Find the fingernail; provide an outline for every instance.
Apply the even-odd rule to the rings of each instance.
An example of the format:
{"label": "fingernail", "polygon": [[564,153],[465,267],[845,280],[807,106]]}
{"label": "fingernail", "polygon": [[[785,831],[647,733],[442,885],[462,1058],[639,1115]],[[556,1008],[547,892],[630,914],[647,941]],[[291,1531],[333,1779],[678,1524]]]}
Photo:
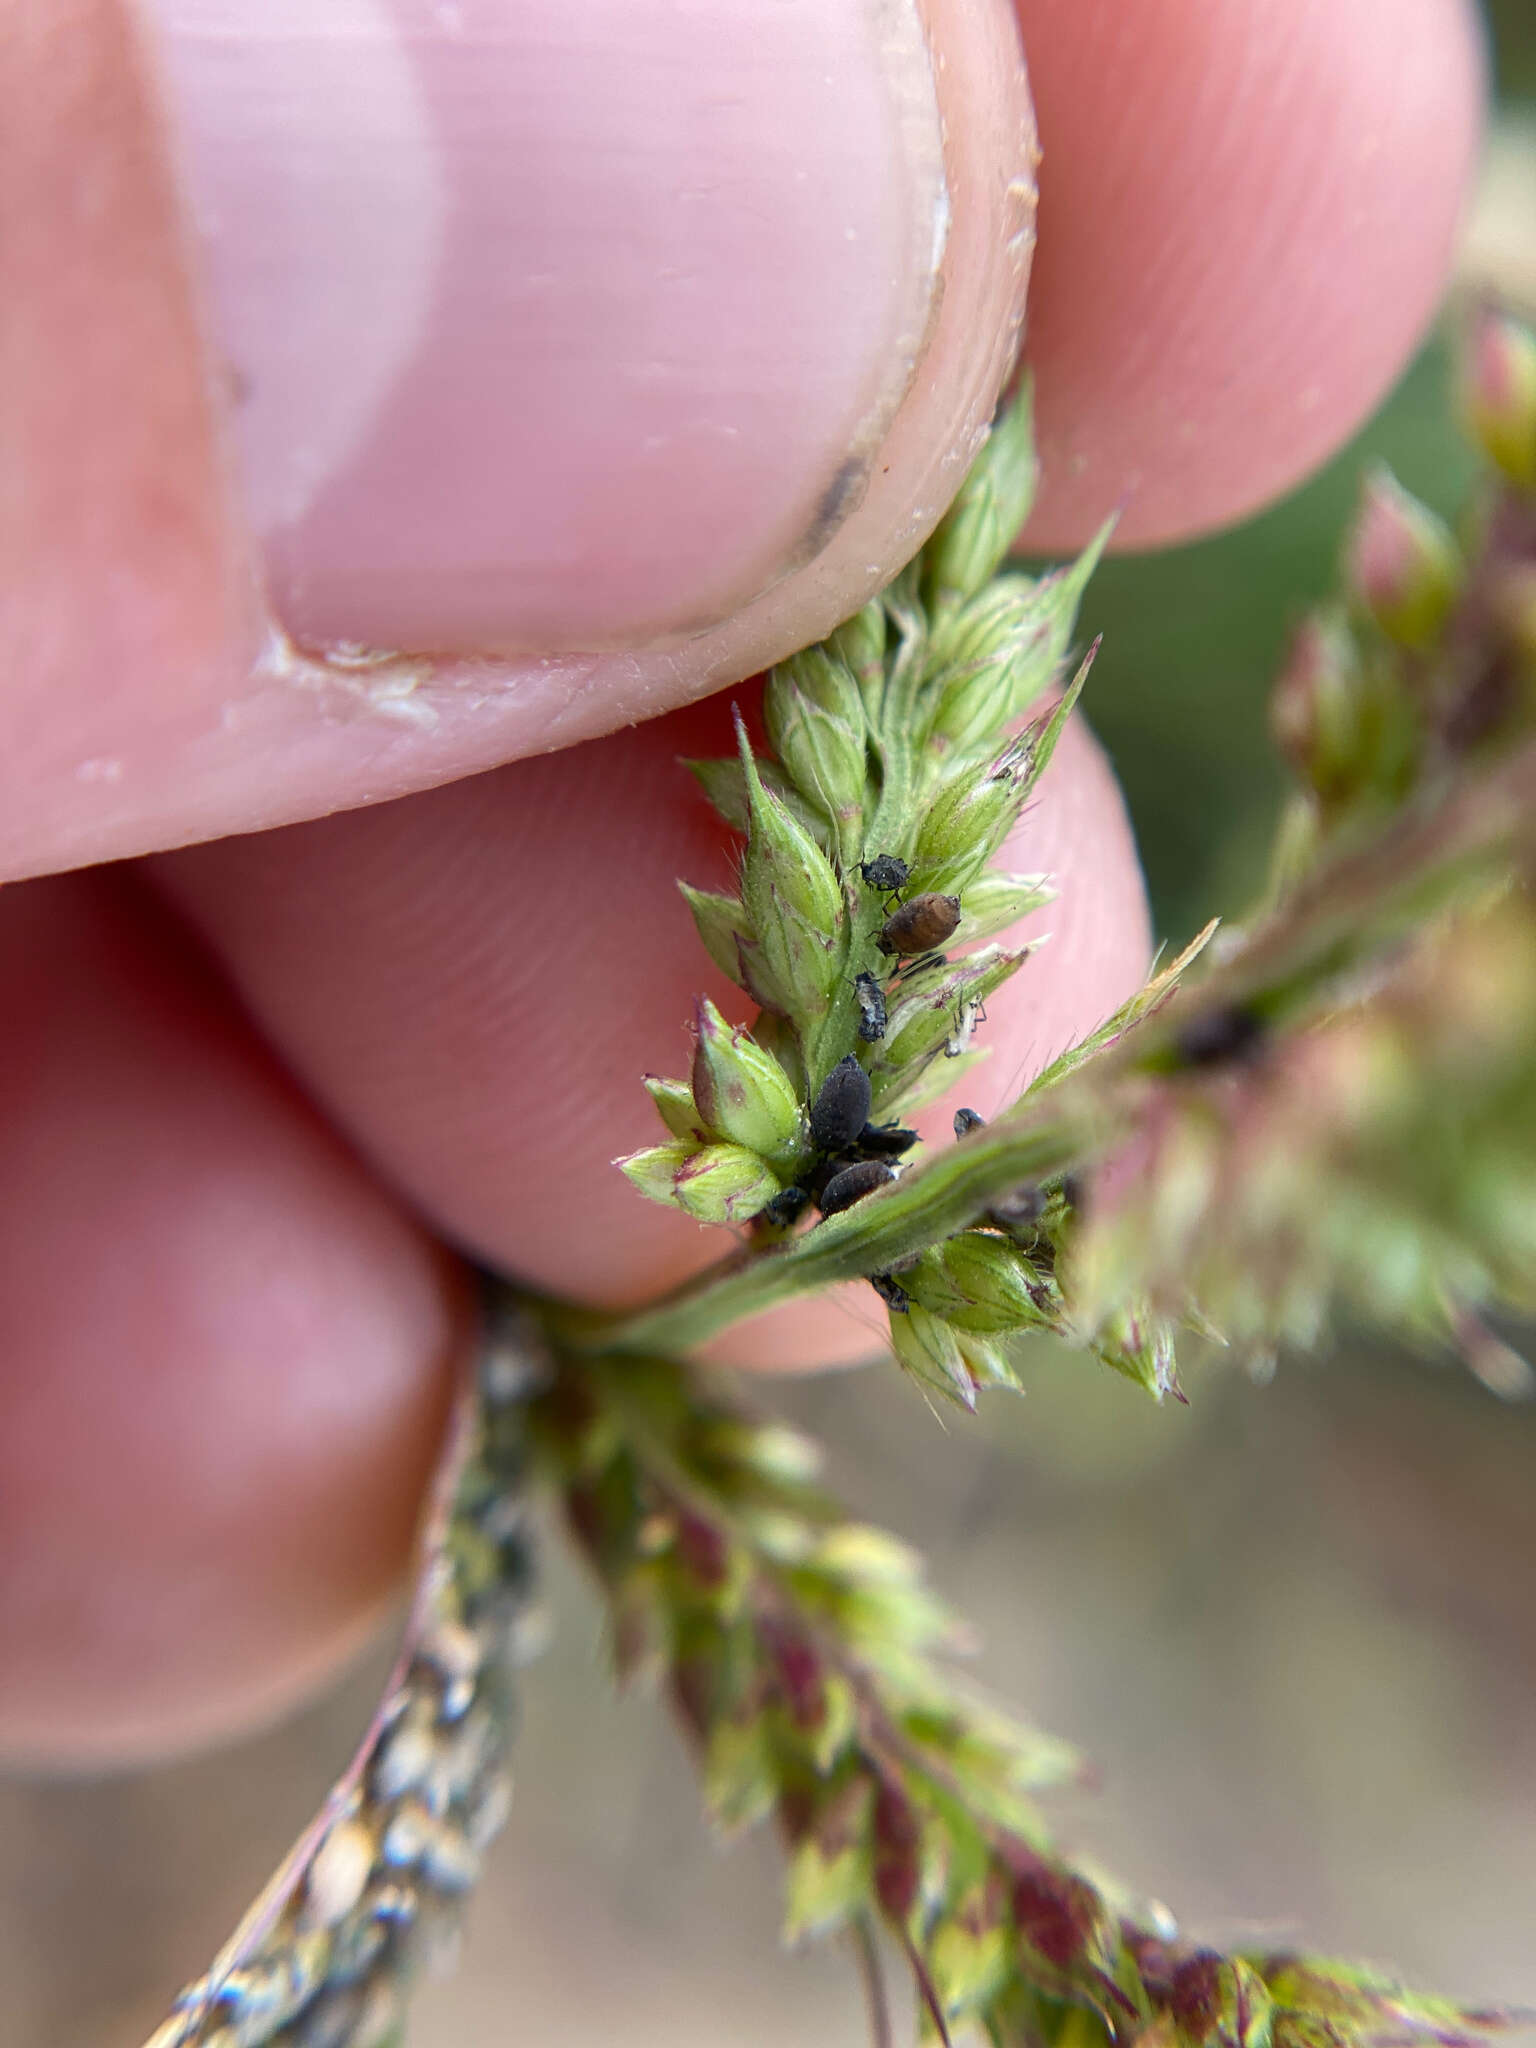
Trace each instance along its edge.
{"label": "fingernail", "polygon": [[277,616],[305,644],[445,650],[605,649],[687,633],[730,614],[819,550],[852,505],[923,352],[948,218],[937,97],[916,0],[732,0],[639,7],[624,0],[149,0],[244,491]]}

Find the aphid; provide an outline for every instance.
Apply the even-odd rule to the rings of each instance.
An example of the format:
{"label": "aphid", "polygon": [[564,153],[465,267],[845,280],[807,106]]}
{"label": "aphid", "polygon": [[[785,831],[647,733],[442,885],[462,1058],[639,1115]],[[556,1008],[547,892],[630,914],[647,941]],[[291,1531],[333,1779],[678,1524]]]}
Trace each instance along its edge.
{"label": "aphid", "polygon": [[962,1139],[977,1130],[985,1127],[986,1120],[972,1108],[962,1107],[955,1112],[953,1120],[954,1133],[957,1140]]}
{"label": "aphid", "polygon": [[954,1030],[946,1041],[944,1049],[946,1057],[953,1058],[960,1057],[969,1047],[977,1024],[986,1021],[986,1011],[983,1003],[972,1000],[963,1000],[960,1005]]}
{"label": "aphid", "polygon": [[763,1210],[758,1213],[760,1219],[778,1227],[789,1228],[798,1220],[810,1203],[811,1195],[806,1189],[797,1185],[791,1185],[784,1188],[766,1204]]}
{"label": "aphid", "polygon": [[837,1152],[852,1144],[867,1122],[871,1105],[871,1085],[868,1075],[855,1054],[848,1054],[833,1069],[822,1086],[811,1109],[809,1121],[811,1138],[818,1149],[825,1152]]}
{"label": "aphid", "polygon": [[850,1150],[861,1158],[900,1158],[918,1142],[919,1134],[914,1130],[892,1122],[883,1124],[865,1124]]}
{"label": "aphid", "polygon": [[886,919],[875,943],[882,954],[909,956],[923,954],[942,946],[954,933],[960,923],[961,905],[959,897],[926,891],[901,905]]}
{"label": "aphid", "polygon": [[899,978],[903,984],[911,983],[921,976],[934,971],[943,970],[949,964],[945,955],[942,951],[932,951],[899,960],[892,973],[892,984]]}
{"label": "aphid", "polygon": [[1225,1005],[1193,1020],[1175,1038],[1175,1050],[1182,1066],[1198,1069],[1240,1063],[1254,1056],[1261,1046],[1266,1031],[1262,1020],[1251,1010],[1239,1005]]}
{"label": "aphid", "polygon": [[858,871],[867,886],[880,893],[897,896],[909,879],[910,869],[907,863],[893,854],[879,854],[871,860],[859,863]]}
{"label": "aphid", "polygon": [[910,1311],[911,1298],[892,1273],[878,1273],[870,1276],[870,1283],[876,1292],[887,1305],[892,1313],[906,1314]]}
{"label": "aphid", "polygon": [[822,1215],[829,1217],[846,1209],[896,1179],[892,1167],[879,1160],[864,1160],[841,1168],[828,1180],[818,1199]]}
{"label": "aphid", "polygon": [[1026,1184],[998,1198],[986,1211],[987,1220],[1008,1232],[1031,1229],[1039,1223],[1047,1206],[1043,1191],[1036,1184]]}
{"label": "aphid", "polygon": [[873,973],[867,971],[856,974],[854,985],[860,1013],[857,1035],[864,1043],[874,1043],[884,1038],[887,1029],[888,1015],[885,995],[878,979]]}

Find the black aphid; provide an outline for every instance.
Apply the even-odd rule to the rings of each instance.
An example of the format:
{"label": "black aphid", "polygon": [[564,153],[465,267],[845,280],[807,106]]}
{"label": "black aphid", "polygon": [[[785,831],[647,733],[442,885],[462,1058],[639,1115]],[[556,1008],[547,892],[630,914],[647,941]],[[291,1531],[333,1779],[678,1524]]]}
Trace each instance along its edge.
{"label": "black aphid", "polygon": [[900,1158],[918,1142],[919,1134],[914,1130],[892,1122],[883,1124],[866,1124],[850,1149],[861,1158]]}
{"label": "black aphid", "polygon": [[960,923],[961,905],[959,896],[925,892],[900,905],[886,920],[876,940],[877,947],[885,955],[916,956],[942,946],[954,933]]}
{"label": "black aphid", "polygon": [[909,865],[894,854],[884,853],[859,864],[858,870],[867,887],[890,896],[896,894],[906,885],[910,875]]}
{"label": "black aphid", "polygon": [[985,1119],[972,1108],[962,1107],[955,1112],[953,1123],[954,1133],[957,1141],[977,1130],[985,1127]]}
{"label": "black aphid", "polygon": [[1239,1063],[1254,1056],[1261,1047],[1266,1031],[1262,1020],[1251,1010],[1239,1005],[1225,1005],[1192,1020],[1175,1038],[1174,1048],[1181,1065],[1191,1068],[1205,1068]]}
{"label": "black aphid", "polygon": [[874,1043],[884,1038],[887,1029],[888,1015],[885,995],[878,979],[873,973],[866,971],[856,975],[854,985],[860,1013],[857,1035],[864,1043]]}
{"label": "black aphid", "polygon": [[797,1185],[791,1185],[782,1189],[759,1213],[760,1218],[776,1226],[788,1228],[798,1221],[812,1199],[809,1191]]}
{"label": "black aphid", "polygon": [[838,1152],[853,1143],[868,1120],[871,1103],[871,1087],[868,1075],[854,1053],[842,1058],[823,1084],[810,1111],[810,1134],[815,1145],[823,1152]]}
{"label": "black aphid", "polygon": [[892,975],[893,983],[899,977],[905,985],[924,974],[945,968],[949,964],[946,955],[941,951],[931,951],[926,953],[899,959]]}
{"label": "black aphid", "polygon": [[823,1216],[831,1216],[846,1209],[894,1180],[895,1176],[890,1166],[879,1160],[865,1160],[840,1168],[827,1182],[819,1198],[819,1206]]}
{"label": "black aphid", "polygon": [[870,1276],[870,1284],[893,1313],[907,1314],[911,1306],[911,1297],[891,1273],[878,1273]]}

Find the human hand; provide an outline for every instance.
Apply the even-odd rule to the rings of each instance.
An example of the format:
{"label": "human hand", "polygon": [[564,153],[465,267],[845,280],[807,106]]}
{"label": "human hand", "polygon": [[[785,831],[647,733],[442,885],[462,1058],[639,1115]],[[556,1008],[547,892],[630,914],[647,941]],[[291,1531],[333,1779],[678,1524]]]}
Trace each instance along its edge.
{"label": "human hand", "polygon": [[[144,0],[174,119],[161,117],[117,0],[0,4],[0,497],[8,683],[4,872],[31,879],[0,894],[7,1004],[0,1249],[0,1752],[50,1762],[135,1756],[203,1740],[278,1711],[355,1644],[396,1585],[469,1320],[468,1294],[439,1237],[552,1290],[631,1300],[715,1255],[709,1236],[635,1198],[608,1161],[654,1136],[639,1073],[678,1070],[699,954],[672,880],[721,877],[726,855],[674,759],[719,748],[722,702],[666,712],[819,636],[903,561],[944,506],[1005,377],[1028,264],[1029,107],[1005,8],[927,0],[933,62],[904,5],[677,6],[477,0]],[[1123,501],[1122,539],[1155,543],[1224,523],[1284,489],[1340,443],[1403,360],[1440,290],[1474,145],[1480,86],[1474,26],[1461,0],[1300,0],[1259,12],[1235,0],[1019,0],[1045,152],[1030,324],[1046,482],[1031,545],[1069,549]],[[1129,834],[1104,763],[1080,731],[1059,753],[1016,864],[1058,874],[1052,945],[992,1010],[996,1091],[1111,1007],[1145,965],[1145,918]],[[297,636],[437,650],[416,676],[273,660],[252,595],[254,560]],[[867,1349],[867,1331],[834,1309],[741,1340],[782,1363]],[[206,347],[184,273],[182,207],[201,218]]]}

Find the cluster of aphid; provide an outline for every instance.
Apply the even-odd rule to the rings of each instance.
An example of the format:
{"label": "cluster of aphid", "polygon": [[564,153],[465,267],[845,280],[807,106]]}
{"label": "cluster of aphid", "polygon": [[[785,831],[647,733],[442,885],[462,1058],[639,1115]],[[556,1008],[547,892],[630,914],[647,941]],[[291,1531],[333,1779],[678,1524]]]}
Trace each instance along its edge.
{"label": "cluster of aphid", "polygon": [[[1030,480],[1027,419],[1007,416],[961,497],[918,563],[823,646],[782,663],[768,678],[762,709],[770,750],[753,749],[738,718],[738,759],[691,764],[712,803],[745,836],[737,894],[683,890],[712,959],[759,1007],[750,1027],[732,1027],[707,1000],[697,1006],[694,1064],[688,1081],[646,1080],[669,1140],[618,1162],[642,1193],[704,1222],[751,1226],[753,1244],[768,1249],[815,1211],[834,1218],[891,1186],[917,1138],[909,1116],[965,1073],[988,996],[1021,967],[1030,949],[988,942],[1052,899],[1045,877],[996,872],[994,863],[1049,759],[1087,671],[1085,665],[1053,707],[1020,733],[1019,720],[1061,680],[1079,596],[1096,551],[1056,577],[993,576],[1022,517]],[[1060,1203],[1022,1244],[989,1223],[872,1282],[892,1313],[892,1341],[901,1360],[932,1385],[970,1401],[978,1384],[1012,1378],[994,1338],[1027,1327],[1060,1327],[1045,1231],[1068,1213]]]}
{"label": "cluster of aphid", "polygon": [[[869,1073],[856,1052],[849,1052],[832,1069],[809,1108],[808,1127],[812,1158],[804,1179],[781,1190],[760,1213],[767,1225],[790,1228],[813,1202],[824,1217],[839,1213],[894,1179],[900,1159],[919,1141],[917,1132],[894,1121],[871,1123],[873,1092]],[[946,966],[940,947],[953,936],[961,920],[959,897],[930,891],[905,900],[901,894],[911,870],[897,855],[883,854],[859,865],[858,872],[868,888],[888,894],[886,918],[874,942],[881,955],[898,960],[892,981],[908,969]],[[874,972],[864,968],[853,977],[858,1010],[857,1039],[867,1047],[885,1039],[889,1022],[888,990]]]}

